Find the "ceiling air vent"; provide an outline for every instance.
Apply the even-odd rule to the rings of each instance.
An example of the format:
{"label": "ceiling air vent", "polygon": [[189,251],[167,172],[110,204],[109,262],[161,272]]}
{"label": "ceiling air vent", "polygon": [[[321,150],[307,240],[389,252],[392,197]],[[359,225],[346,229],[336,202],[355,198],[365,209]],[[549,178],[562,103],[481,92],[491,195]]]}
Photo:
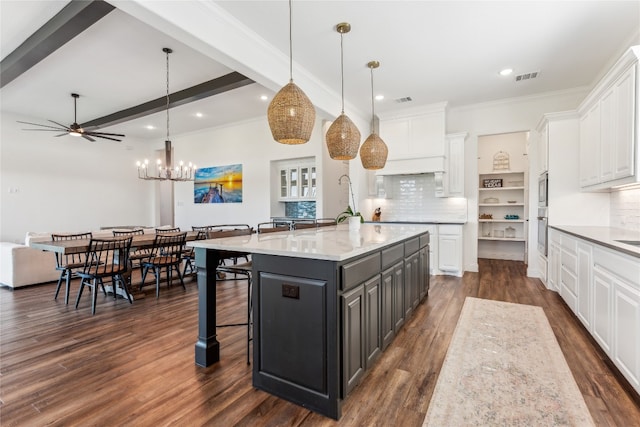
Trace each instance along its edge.
{"label": "ceiling air vent", "polygon": [[540,72],[539,71],[535,71],[533,72],[525,73],[518,75],[515,76],[515,81],[517,82],[534,79],[538,76]]}
{"label": "ceiling air vent", "polygon": [[413,99],[409,96],[405,97],[404,97],[396,99],[395,100],[396,103],[402,103],[411,102],[412,100]]}

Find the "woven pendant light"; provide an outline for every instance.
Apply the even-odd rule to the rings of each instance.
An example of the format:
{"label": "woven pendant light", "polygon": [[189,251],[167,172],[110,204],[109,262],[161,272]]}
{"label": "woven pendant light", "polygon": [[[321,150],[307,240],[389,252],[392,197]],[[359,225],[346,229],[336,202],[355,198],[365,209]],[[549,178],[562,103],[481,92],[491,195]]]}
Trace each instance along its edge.
{"label": "woven pendant light", "polygon": [[312,103],[306,95],[298,86],[293,83],[292,72],[293,67],[292,52],[292,13],[291,0],[289,0],[289,36],[290,58],[290,81],[275,96],[270,103],[267,111],[268,121],[274,140],[280,143],[289,145],[306,143],[310,139],[315,121],[315,110]]}
{"label": "woven pendant light", "polygon": [[374,101],[373,78],[373,70],[380,65],[378,61],[370,61],[367,65],[371,71],[371,82],[372,104],[372,118],[371,123],[372,133],[365,141],[360,149],[360,156],[362,164],[365,169],[372,170],[382,169],[385,166],[388,154],[388,148],[384,142],[376,133],[374,123],[375,118]]}
{"label": "woven pendant light", "polygon": [[329,128],[326,134],[326,141],[330,157],[335,160],[349,160],[353,159],[357,156],[360,143],[360,132],[351,120],[344,113],[344,82],[343,59],[343,35],[349,32],[351,28],[350,24],[346,23],[341,23],[336,26],[336,30],[341,36],[341,75],[342,97],[342,110],[340,115],[332,124]]}

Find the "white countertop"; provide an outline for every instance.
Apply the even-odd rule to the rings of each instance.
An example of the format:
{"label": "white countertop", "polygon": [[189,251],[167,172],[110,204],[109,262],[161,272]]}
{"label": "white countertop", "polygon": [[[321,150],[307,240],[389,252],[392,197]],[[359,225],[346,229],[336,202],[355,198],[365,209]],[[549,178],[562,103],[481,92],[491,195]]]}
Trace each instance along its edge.
{"label": "white countertop", "polygon": [[343,261],[428,232],[429,226],[417,224],[361,224],[360,230],[350,230],[348,224],[342,224],[335,226],[323,227],[284,232],[267,233],[194,241],[186,244],[193,247],[252,253],[335,261]]}
{"label": "white countertop", "polygon": [[590,241],[625,253],[640,258],[640,246],[636,246],[619,242],[621,240],[640,241],[640,231],[629,230],[618,228],[602,226],[577,226],[553,225],[549,227]]}

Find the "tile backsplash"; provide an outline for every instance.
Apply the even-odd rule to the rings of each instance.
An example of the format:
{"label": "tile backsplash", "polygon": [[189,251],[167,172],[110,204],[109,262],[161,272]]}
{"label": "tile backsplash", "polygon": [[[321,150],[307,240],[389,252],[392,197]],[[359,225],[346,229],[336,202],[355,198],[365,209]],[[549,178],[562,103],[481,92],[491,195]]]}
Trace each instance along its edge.
{"label": "tile backsplash", "polygon": [[316,218],[316,201],[300,201],[298,202],[285,202],[285,216],[291,218]]}
{"label": "tile backsplash", "polygon": [[610,226],[618,228],[624,228],[630,230],[640,231],[640,187],[637,188],[617,191],[612,191],[610,197]]}
{"label": "tile backsplash", "polygon": [[382,213],[382,221],[402,221],[433,222],[440,221],[463,222],[467,220],[467,198],[435,198],[435,182],[433,174],[421,174],[417,175],[406,175],[386,176],[383,181],[387,199],[373,199],[374,208],[381,207]]}

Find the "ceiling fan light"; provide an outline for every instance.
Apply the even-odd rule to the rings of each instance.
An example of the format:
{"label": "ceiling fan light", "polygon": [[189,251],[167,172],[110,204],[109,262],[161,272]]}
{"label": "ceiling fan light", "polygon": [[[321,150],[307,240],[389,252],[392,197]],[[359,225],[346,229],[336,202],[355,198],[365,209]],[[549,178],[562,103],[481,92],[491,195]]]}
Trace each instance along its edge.
{"label": "ceiling fan light", "polygon": [[315,121],[315,117],[316,113],[312,103],[303,91],[291,81],[274,96],[270,103],[267,111],[268,121],[274,140],[280,143],[289,145],[304,144],[310,139]]}
{"label": "ceiling fan light", "polygon": [[363,143],[360,149],[360,156],[363,167],[368,170],[375,170],[384,168],[388,154],[388,148],[382,139],[376,134],[372,133]]}
{"label": "ceiling fan light", "polygon": [[361,134],[349,117],[342,113],[331,125],[327,131],[326,136],[326,143],[331,158],[335,160],[349,160],[353,159],[357,156],[360,143]]}

